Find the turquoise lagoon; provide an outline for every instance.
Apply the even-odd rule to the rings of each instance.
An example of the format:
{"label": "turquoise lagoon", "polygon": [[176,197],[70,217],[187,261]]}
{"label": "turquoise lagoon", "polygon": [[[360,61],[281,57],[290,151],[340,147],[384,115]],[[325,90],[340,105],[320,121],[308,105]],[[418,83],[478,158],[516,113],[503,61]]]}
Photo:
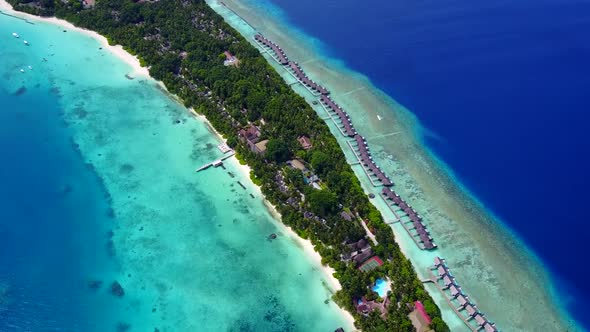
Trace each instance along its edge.
{"label": "turquoise lagoon", "polygon": [[[195,168],[222,156],[216,146],[221,143],[208,126],[175,101],[153,79],[125,77],[133,70],[101,47],[98,41],[86,35],[43,22],[32,24],[0,14],[0,91],[3,158],[0,173],[3,184],[0,207],[5,211],[14,211],[0,221],[0,235],[7,239],[0,246],[0,331],[37,330],[41,327],[69,331],[331,331],[341,326],[351,330],[350,323],[330,300],[332,292],[320,270],[269,212],[259,192],[233,158],[224,167],[196,173]],[[124,296],[111,295],[111,283],[116,280],[124,288]],[[279,235],[275,241],[267,240],[271,232]],[[19,32],[21,39],[12,38],[11,32]]]}

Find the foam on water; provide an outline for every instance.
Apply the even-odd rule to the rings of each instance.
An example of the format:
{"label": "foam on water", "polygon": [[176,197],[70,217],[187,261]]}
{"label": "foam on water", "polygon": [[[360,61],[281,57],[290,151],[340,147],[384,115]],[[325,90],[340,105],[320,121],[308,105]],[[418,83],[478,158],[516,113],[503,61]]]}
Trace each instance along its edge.
{"label": "foam on water", "polygon": [[[43,23],[33,25],[0,15],[2,93],[12,94],[24,86],[26,90],[11,107],[1,109],[6,114],[17,114],[26,108],[31,120],[45,117],[50,110],[47,104],[32,106],[26,104],[34,89],[53,98],[56,121],[63,121],[71,138],[66,148],[78,150],[78,162],[95,179],[95,187],[104,189],[98,213],[86,202],[70,202],[61,207],[65,210],[77,208],[85,212],[77,216],[76,232],[68,229],[76,240],[69,248],[75,255],[69,269],[61,272],[78,288],[77,301],[70,303],[96,315],[79,315],[86,331],[126,330],[153,331],[156,327],[161,331],[330,331],[342,325],[347,331],[352,328],[329,298],[332,293],[317,268],[269,213],[258,192],[233,158],[226,162],[227,169],[215,168],[196,174],[195,168],[220,157],[218,140],[203,122],[193,118],[188,111],[172,99],[152,79],[138,78],[130,80],[124,76],[132,69],[104,50],[90,37]],[[20,292],[16,289],[0,297],[0,305],[18,306]],[[108,288],[112,280],[118,280],[126,294],[120,299],[111,295]],[[105,284],[97,291],[90,291],[86,285],[89,279],[103,280]],[[68,181],[74,188],[91,186],[74,174]],[[24,48],[9,34],[15,30],[32,45]],[[46,310],[54,315],[62,312],[48,303]],[[36,318],[34,309],[28,316],[42,324],[46,316]],[[18,69],[31,64],[33,69],[20,73]],[[278,239],[269,242],[267,235],[277,233]],[[60,224],[59,218],[48,218],[48,222]],[[64,258],[40,255],[43,260]],[[89,267],[78,273],[78,263]],[[35,301],[38,294],[32,292],[30,300]],[[8,282],[2,273],[0,284]],[[245,191],[236,181],[246,184]],[[42,273],[32,280],[45,278]],[[82,236],[78,232],[90,233]]]}

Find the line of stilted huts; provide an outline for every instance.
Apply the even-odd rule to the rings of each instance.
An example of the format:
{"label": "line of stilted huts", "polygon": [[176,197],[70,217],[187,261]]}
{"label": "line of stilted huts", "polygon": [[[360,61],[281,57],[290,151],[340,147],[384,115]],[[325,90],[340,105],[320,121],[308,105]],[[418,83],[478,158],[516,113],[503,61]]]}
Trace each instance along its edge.
{"label": "line of stilted huts", "polygon": [[[420,215],[391,188],[395,184],[374,161],[365,138],[357,133],[349,116],[345,110],[332,100],[328,89],[310,79],[297,62],[290,60],[281,47],[260,34],[256,34],[254,38],[255,42],[276,61],[281,65],[314,96],[319,98],[319,102],[329,117],[336,125],[343,136],[352,138],[347,142],[356,156],[358,163],[363,169],[373,186],[382,187],[381,196],[396,217],[393,222],[399,222],[409,234],[419,248],[423,250],[433,250],[437,248]],[[497,331],[495,324],[491,323],[477,308],[462,291],[449,271],[444,260],[438,257],[435,260],[435,265],[429,272],[431,277],[425,282],[433,282],[442,293],[451,307],[469,328],[474,331],[483,330],[491,332]],[[437,271],[437,276],[431,271]]]}

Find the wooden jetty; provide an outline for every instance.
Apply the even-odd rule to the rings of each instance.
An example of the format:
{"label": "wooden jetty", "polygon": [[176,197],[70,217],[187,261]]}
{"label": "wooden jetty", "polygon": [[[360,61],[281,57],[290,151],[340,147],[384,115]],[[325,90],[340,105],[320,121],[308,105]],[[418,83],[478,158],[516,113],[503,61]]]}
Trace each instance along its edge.
{"label": "wooden jetty", "polygon": [[[355,141],[351,141],[347,142],[369,178],[374,187],[383,186],[387,187],[395,185],[390,179],[373,160],[365,140],[363,137],[358,134],[354,136]],[[351,142],[356,142],[356,149],[352,144]],[[374,181],[373,176],[377,178]]]}
{"label": "wooden jetty", "polygon": [[[347,113],[328,96],[322,95],[320,99],[320,103],[326,112],[337,126],[341,132],[344,136],[353,137],[358,134],[355,129]],[[337,122],[336,118],[340,119],[340,123]]]}
{"label": "wooden jetty", "polygon": [[486,332],[497,332],[498,330],[495,324],[488,320],[484,315],[462,290],[450,272],[445,260],[436,256],[434,265],[429,269],[430,280],[422,280],[422,282],[432,282],[440,291],[451,308],[470,330],[475,332],[483,330]]}
{"label": "wooden jetty", "polygon": [[229,154],[221,158],[209,163],[205,164],[196,170],[196,172],[199,172],[207,169],[211,167],[218,167],[223,165],[223,161],[235,155],[235,151],[232,150]]}
{"label": "wooden jetty", "polygon": [[286,67],[291,69],[289,72],[303,85],[315,96],[320,95],[328,95],[330,92],[325,88],[309,78],[305,72],[302,69],[299,64],[293,61],[289,61],[288,65],[290,66]]}
{"label": "wooden jetty", "polygon": [[270,49],[273,53],[268,52],[278,63],[284,66],[288,64],[289,62],[288,58],[282,49],[278,45],[266,38],[260,34],[255,34],[254,39],[258,45],[259,45],[264,49]]}
{"label": "wooden jetty", "polygon": [[297,80],[297,83],[301,83],[313,96],[323,95],[328,95],[330,92],[324,87],[309,78],[298,63],[289,60],[287,56],[281,47],[260,34],[256,34],[254,37],[255,42],[276,61],[281,65],[286,67],[287,72]]}
{"label": "wooden jetty", "polygon": [[[411,237],[419,248],[423,250],[430,250],[438,248],[422,220],[421,216],[397,194],[389,188],[383,188],[383,189],[380,195],[394,214],[401,224]],[[395,205],[409,217],[409,221],[405,221],[401,220],[401,217],[391,205]],[[413,234],[412,230],[413,230],[417,233]]]}

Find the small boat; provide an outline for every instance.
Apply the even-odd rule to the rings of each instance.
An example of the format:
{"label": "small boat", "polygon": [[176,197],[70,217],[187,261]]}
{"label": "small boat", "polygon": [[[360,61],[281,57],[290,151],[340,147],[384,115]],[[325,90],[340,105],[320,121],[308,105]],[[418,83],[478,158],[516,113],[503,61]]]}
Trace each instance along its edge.
{"label": "small boat", "polygon": [[26,45],[30,45],[29,44],[27,40],[24,40],[24,44]]}
{"label": "small boat", "polygon": [[30,70],[34,69],[32,67],[32,66],[29,65],[28,68]]}
{"label": "small boat", "polygon": [[26,71],[24,69],[20,69],[20,72],[23,73]]}
{"label": "small boat", "polygon": [[13,32],[12,35],[13,36],[16,38],[19,38],[20,37],[17,33]]}
{"label": "small boat", "polygon": [[377,117],[379,121],[383,119],[382,118],[380,115],[377,115]]}

